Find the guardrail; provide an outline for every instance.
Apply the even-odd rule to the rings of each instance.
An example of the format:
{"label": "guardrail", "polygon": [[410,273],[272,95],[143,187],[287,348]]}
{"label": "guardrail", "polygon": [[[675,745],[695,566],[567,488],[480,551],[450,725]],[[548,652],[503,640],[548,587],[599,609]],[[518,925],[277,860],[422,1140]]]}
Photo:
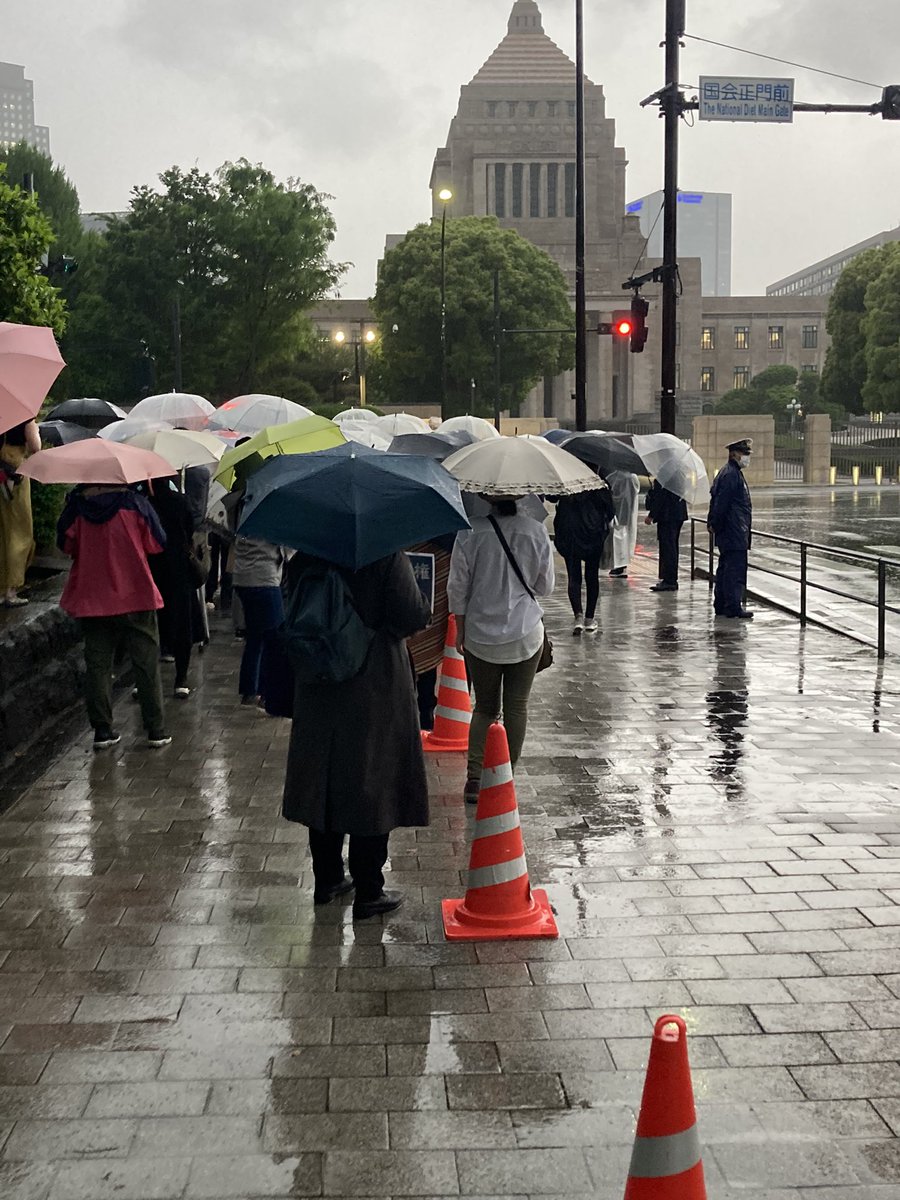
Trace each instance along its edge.
{"label": "guardrail", "polygon": [[[801,626],[813,624],[847,635],[847,631],[828,621],[808,614],[808,600],[810,590],[829,594],[838,598],[876,609],[876,649],[879,660],[886,658],[886,617],[888,613],[900,616],[900,607],[887,602],[887,579],[889,569],[900,573],[900,560],[857,552],[753,529],[752,540],[796,548],[799,553],[799,573],[794,575],[757,561],[750,561],[751,569],[799,585],[799,607],[795,609],[779,601],[770,601],[783,610],[798,616]],[[810,578],[810,568],[818,564],[810,563],[810,551],[831,560],[874,570],[878,598],[873,600],[860,595],[858,591],[845,591]],[[703,519],[690,518],[691,531],[690,544],[691,579],[706,577],[712,590],[715,572],[715,551],[712,537]],[[871,646],[869,639],[852,634],[855,639]],[[697,565],[698,558],[707,560],[705,570]]]}

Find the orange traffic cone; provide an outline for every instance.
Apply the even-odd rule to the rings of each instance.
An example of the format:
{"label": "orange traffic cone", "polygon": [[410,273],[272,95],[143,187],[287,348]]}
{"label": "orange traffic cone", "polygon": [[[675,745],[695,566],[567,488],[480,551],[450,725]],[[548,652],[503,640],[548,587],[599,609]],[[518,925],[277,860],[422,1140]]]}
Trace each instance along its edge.
{"label": "orange traffic cone", "polygon": [[457,631],[455,617],[450,614],[439,681],[438,696],[433,730],[422,732],[423,749],[430,752],[467,752],[471,719],[471,704],[464,660],[462,655],[456,648]]}
{"label": "orange traffic cone", "polygon": [[448,940],[500,940],[510,938],[558,937],[558,930],[545,891],[531,891],[529,880],[505,728],[496,722],[488,732],[470,861],[468,889],[464,900],[446,900],[442,902],[444,932]]}
{"label": "orange traffic cone", "polygon": [[625,1196],[625,1200],[706,1200],[706,1194],[687,1048],[687,1029],[685,1021],[679,1016],[667,1015],[656,1021]]}

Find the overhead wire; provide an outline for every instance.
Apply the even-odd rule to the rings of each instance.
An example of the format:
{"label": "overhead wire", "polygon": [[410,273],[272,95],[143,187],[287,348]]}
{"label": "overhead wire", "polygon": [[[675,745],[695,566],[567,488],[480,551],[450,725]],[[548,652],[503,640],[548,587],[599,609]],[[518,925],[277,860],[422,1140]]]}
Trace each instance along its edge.
{"label": "overhead wire", "polygon": [[862,80],[806,64],[802,64],[775,56],[691,34],[684,32],[683,37],[692,40],[785,65],[868,87],[883,89],[885,85]]}

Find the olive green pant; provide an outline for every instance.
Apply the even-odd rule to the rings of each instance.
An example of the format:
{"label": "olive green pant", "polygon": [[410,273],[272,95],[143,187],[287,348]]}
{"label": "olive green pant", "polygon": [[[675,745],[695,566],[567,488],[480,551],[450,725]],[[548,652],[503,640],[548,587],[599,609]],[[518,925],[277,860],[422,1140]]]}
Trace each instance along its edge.
{"label": "olive green pant", "polygon": [[480,780],[488,731],[491,725],[502,716],[508,739],[511,764],[515,767],[523,747],[527,726],[528,701],[542,652],[540,649],[532,658],[520,662],[501,664],[487,662],[466,651],[465,659],[475,692],[475,706],[470,727],[467,778]]}
{"label": "olive green pant", "polygon": [[163,697],[159,661],[159,639],[155,610],[104,617],[81,618],[86,669],[85,698],[90,725],[96,730],[111,729],[113,720],[112,707],[113,672],[117,652],[124,649],[131,661],[144,725],[148,732],[163,731],[165,723]]}

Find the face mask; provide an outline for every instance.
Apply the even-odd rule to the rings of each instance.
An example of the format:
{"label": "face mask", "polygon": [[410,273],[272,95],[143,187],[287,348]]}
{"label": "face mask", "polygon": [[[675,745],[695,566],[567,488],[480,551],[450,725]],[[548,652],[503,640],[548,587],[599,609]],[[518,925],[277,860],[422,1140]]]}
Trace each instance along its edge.
{"label": "face mask", "polygon": [[741,455],[739,458],[739,464],[742,469],[746,469],[750,466],[751,460],[749,456],[745,455]]}

